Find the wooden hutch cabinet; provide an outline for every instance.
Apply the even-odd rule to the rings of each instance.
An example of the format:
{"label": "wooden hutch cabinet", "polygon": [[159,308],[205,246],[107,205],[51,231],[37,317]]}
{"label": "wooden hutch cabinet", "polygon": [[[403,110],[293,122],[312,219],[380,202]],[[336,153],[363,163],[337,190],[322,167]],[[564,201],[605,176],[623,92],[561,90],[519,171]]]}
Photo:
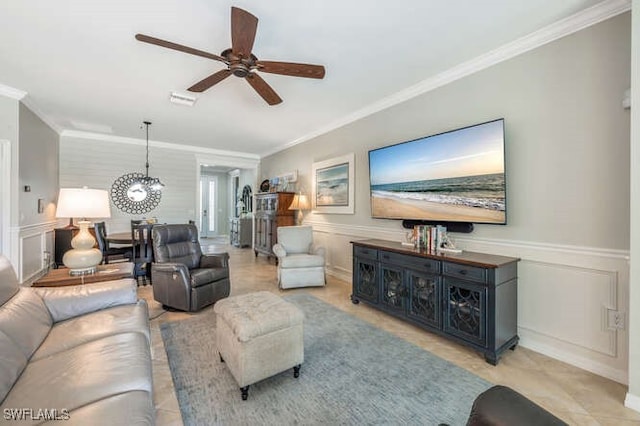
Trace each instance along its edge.
{"label": "wooden hutch cabinet", "polygon": [[291,192],[275,192],[273,193],[259,193],[255,195],[254,226],[255,230],[254,243],[254,250],[256,258],[260,252],[270,257],[275,255],[272,250],[273,245],[277,243],[277,228],[280,226],[291,226],[295,225],[295,211],[288,209],[294,197],[295,193]]}

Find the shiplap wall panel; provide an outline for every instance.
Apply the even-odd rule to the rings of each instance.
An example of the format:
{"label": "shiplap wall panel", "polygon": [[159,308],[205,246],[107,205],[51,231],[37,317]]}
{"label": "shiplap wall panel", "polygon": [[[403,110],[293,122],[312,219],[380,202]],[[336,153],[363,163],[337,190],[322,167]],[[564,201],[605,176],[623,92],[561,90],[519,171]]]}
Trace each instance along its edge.
{"label": "shiplap wall panel", "polygon": [[[113,183],[118,177],[131,172],[145,172],[145,161],[146,151],[144,145],[99,141],[62,136],[60,147],[60,187],[86,187],[110,190]],[[162,223],[183,223],[196,219],[197,191],[197,166],[195,153],[151,146],[149,152],[149,175],[160,178],[165,185],[160,203],[155,209],[139,217],[119,211],[112,202],[111,218],[106,220],[109,232],[125,231],[129,229],[131,219],[144,217],[148,218],[155,217]]]}

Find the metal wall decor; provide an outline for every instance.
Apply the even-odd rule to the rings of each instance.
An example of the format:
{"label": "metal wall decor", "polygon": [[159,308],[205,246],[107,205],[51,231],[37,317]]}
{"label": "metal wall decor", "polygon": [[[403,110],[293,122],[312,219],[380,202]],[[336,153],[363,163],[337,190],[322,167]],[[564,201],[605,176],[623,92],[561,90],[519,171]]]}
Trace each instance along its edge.
{"label": "metal wall decor", "polygon": [[139,214],[146,213],[156,208],[160,201],[161,197],[161,191],[153,189],[145,185],[140,185],[140,179],[145,176],[143,173],[133,172],[121,176],[113,182],[110,193],[111,199],[116,207],[121,211],[132,214]]}

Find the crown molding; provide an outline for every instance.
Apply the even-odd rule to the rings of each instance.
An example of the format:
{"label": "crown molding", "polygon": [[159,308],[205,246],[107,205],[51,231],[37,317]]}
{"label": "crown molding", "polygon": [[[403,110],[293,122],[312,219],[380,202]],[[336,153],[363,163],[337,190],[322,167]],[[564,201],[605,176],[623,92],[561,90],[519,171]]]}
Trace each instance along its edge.
{"label": "crown molding", "polygon": [[[249,153],[223,150],[166,142],[149,140],[149,145],[154,147],[182,151],[221,156],[252,159],[259,159],[260,155]],[[60,134],[61,137],[66,137],[71,138],[82,139],[95,142],[110,142],[146,146],[146,140],[142,139],[103,134],[65,129]]]}
{"label": "crown molding", "polygon": [[0,83],[0,95],[8,97],[19,101],[23,99],[27,94],[27,92],[8,86]]}
{"label": "crown molding", "polygon": [[552,24],[463,63],[373,103],[325,126],[283,145],[279,148],[262,155],[268,156],[309,140],[396,105],[502,62],[606,20],[630,10],[631,6],[631,0],[606,0],[593,6]]}

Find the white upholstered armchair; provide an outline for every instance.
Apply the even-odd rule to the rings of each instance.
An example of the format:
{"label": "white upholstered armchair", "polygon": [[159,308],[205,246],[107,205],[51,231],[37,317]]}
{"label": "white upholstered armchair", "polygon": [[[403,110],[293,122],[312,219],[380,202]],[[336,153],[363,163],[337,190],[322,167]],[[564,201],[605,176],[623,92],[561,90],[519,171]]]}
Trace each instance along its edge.
{"label": "white upholstered armchair", "polygon": [[277,228],[277,239],[278,243],[273,246],[273,251],[278,258],[278,270],[277,268],[279,287],[282,289],[313,286],[325,286],[325,248],[313,245],[313,234],[311,226],[282,226]]}

